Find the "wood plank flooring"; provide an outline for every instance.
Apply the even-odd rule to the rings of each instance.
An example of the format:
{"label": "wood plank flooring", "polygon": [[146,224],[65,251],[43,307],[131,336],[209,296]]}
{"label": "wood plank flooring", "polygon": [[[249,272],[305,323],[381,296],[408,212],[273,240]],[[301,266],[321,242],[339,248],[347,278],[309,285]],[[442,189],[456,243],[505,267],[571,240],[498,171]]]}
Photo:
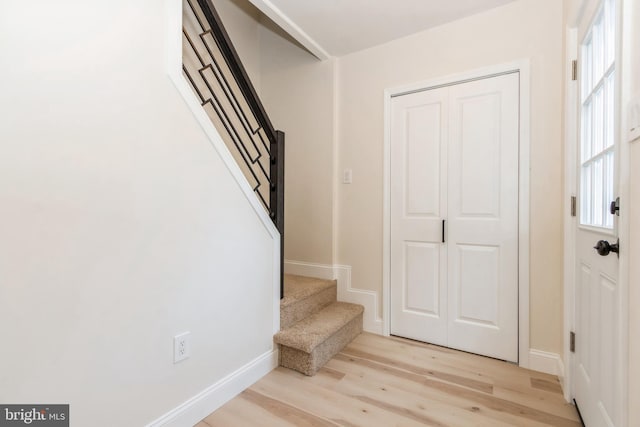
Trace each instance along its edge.
{"label": "wood plank flooring", "polygon": [[367,427],[414,426],[457,427],[556,426],[577,427],[581,426],[575,407],[564,401],[558,379],[552,376],[523,369],[508,363],[449,349],[393,337],[389,338],[363,333],[333,359],[312,378],[287,369],[278,368],[200,422],[195,427],[290,426],[360,426]]}

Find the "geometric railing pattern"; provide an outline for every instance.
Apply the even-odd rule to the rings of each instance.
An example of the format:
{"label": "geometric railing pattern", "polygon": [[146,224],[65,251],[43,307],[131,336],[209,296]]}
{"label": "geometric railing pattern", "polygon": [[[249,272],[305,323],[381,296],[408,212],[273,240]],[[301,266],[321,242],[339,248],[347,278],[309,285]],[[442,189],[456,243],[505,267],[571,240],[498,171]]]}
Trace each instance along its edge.
{"label": "geometric railing pattern", "polygon": [[258,198],[269,214],[281,234],[281,276],[282,272],[284,233],[284,133],[274,129],[227,33],[213,5],[210,0],[183,0],[183,72],[200,102],[220,134]]}

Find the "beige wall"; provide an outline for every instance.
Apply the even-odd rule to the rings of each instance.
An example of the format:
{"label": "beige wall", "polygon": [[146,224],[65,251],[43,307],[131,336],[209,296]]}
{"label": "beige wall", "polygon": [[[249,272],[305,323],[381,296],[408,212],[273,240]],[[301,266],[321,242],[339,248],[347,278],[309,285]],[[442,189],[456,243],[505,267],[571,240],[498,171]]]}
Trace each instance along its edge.
{"label": "beige wall", "polygon": [[285,131],[286,160],[285,189],[285,259],[326,264],[333,264],[333,187],[334,123],[333,119],[334,89],[333,61],[318,61],[264,17],[247,0],[215,0],[215,5],[275,128]]}
{"label": "beige wall", "polygon": [[260,32],[260,26],[259,22],[261,14],[252,4],[245,0],[213,0],[214,5],[244,66],[251,81],[259,95],[261,87],[260,56],[260,44],[259,40]]}
{"label": "beige wall", "polygon": [[[273,287],[274,241],[167,75],[166,12],[164,3],[156,0],[89,0],[82,2],[39,2],[37,8],[22,1],[0,2],[0,49],[4,66],[0,68],[0,332],[3,342],[0,354],[0,403],[69,402],[73,426],[144,426],[204,391],[212,401],[223,397],[208,388],[273,348],[273,327],[277,294]],[[179,364],[173,365],[173,335],[191,331],[192,356]]]}
{"label": "beige wall", "polygon": [[334,128],[333,111],[334,77],[332,61],[319,61],[269,25],[261,30],[262,62],[261,66],[262,96],[265,107],[275,126],[286,132],[285,233],[285,259],[325,264],[333,264],[333,140]]}
{"label": "beige wall", "polygon": [[382,278],[383,124],[383,93],[384,89],[477,68],[527,58],[531,60],[531,230],[530,263],[531,348],[562,354],[562,209],[555,209],[562,204],[562,113],[563,3],[556,0],[521,0],[506,6],[339,59],[339,162],[336,170],[353,169],[353,184],[338,186],[338,263],[352,266],[353,287],[381,292]]}

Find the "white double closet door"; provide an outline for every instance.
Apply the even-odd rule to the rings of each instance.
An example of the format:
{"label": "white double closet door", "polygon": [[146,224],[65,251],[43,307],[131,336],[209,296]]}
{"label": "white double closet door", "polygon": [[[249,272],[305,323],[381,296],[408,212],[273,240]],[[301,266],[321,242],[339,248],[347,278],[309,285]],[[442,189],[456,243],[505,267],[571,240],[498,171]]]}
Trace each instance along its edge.
{"label": "white double closet door", "polygon": [[391,220],[390,258],[391,334],[515,362],[518,362],[518,184],[519,144],[519,72],[452,85],[393,97],[391,105],[391,186],[390,192]]}

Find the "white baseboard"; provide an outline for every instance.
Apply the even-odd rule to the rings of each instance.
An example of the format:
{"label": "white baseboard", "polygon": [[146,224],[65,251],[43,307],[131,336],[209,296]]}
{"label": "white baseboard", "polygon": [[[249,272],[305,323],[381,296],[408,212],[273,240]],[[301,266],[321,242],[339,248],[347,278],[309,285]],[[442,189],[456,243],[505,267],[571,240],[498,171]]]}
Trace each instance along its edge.
{"label": "white baseboard", "polygon": [[549,374],[558,376],[562,382],[564,378],[564,364],[561,357],[558,354],[534,349],[530,349],[529,354],[529,369]]}
{"label": "white baseboard", "polygon": [[284,270],[286,274],[292,274],[331,280],[337,279],[337,297],[339,301],[348,302],[363,305],[365,308],[363,319],[363,327],[366,332],[383,335],[383,324],[382,319],[378,317],[379,297],[378,292],[368,290],[356,289],[351,287],[351,267],[342,265],[327,265],[287,260],[284,261]]}
{"label": "white baseboard", "polygon": [[558,357],[558,373],[556,374],[560,382],[561,387],[564,394],[565,386],[565,368],[563,359],[560,357]]}
{"label": "white baseboard", "polygon": [[294,261],[285,259],[284,264],[284,268],[285,274],[289,274],[320,278],[320,279],[331,280],[337,279],[333,265],[327,265]]}
{"label": "white baseboard", "polygon": [[189,427],[194,425],[270,372],[278,366],[278,351],[274,350],[265,353],[239,369],[209,387],[171,411],[146,426],[148,427]]}

